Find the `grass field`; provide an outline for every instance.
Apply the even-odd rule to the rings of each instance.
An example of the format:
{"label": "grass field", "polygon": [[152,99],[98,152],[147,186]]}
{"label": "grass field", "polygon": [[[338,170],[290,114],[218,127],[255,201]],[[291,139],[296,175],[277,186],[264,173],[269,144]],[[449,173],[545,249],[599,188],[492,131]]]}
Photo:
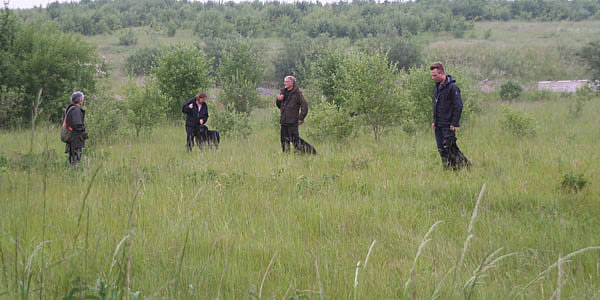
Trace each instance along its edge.
{"label": "grass field", "polygon": [[[443,171],[432,132],[425,123],[412,137],[399,128],[392,128],[376,144],[368,129],[345,141],[316,140],[306,136],[311,114],[299,131],[320,153],[314,156],[281,153],[278,130],[271,124],[271,111],[264,107],[254,110],[250,124],[254,131],[247,137],[223,137],[220,149],[186,152],[184,123],[166,123],[138,136],[123,127],[109,142],[88,145],[79,171],[68,168],[57,126],[40,125],[34,130],[0,130],[0,299],[478,299],[600,299],[600,154],[598,150],[600,97],[587,102],[579,115],[572,115],[574,96],[525,97],[509,106],[515,111],[527,113],[534,119],[536,135],[515,138],[502,124],[502,105],[493,94],[480,94],[483,111],[465,121],[458,134],[458,144],[473,163],[471,170]],[[475,79],[515,77],[525,83],[550,79],[581,79],[585,74],[583,66],[574,62],[573,50],[600,34],[599,22],[563,23],[508,23],[480,23],[461,40],[445,35],[418,37],[427,60],[439,59],[468,69]],[[138,46],[118,46],[118,37],[110,35],[87,37],[107,59],[111,76],[98,83],[103,91],[121,94],[127,82],[119,66],[137,47],[197,41],[188,30],[179,30],[174,38],[138,28]],[[272,58],[282,41],[265,39]]]}
{"label": "grass field", "polygon": [[[1,263],[0,291],[6,299],[59,298],[73,294],[75,299],[117,291],[122,298],[128,289],[150,299],[326,298],[335,299],[429,298],[437,294],[440,299],[541,299],[557,293],[566,299],[597,299],[600,295],[600,187],[597,182],[600,158],[597,150],[600,128],[594,114],[600,107],[597,97],[577,119],[567,114],[568,97],[557,100],[515,103],[512,107],[536,117],[537,135],[525,138],[515,138],[499,127],[499,103],[486,99],[484,113],[465,123],[459,134],[459,145],[474,164],[470,171],[443,171],[431,132],[425,129],[412,138],[394,129],[375,144],[371,136],[360,135],[346,142],[311,141],[320,153],[316,157],[280,153],[277,131],[268,125],[267,114],[257,114],[253,126],[258,129],[247,138],[223,139],[220,149],[186,153],[184,130],[181,126],[165,125],[138,139],[126,135],[110,145],[99,145],[85,150],[85,161],[78,172],[67,168],[56,128],[38,128],[31,153],[29,132],[1,132],[0,143],[4,162],[0,173],[1,215],[0,255]],[[577,193],[560,188],[566,174],[581,174],[588,183]],[[485,184],[486,188],[478,204],[478,195]]]}

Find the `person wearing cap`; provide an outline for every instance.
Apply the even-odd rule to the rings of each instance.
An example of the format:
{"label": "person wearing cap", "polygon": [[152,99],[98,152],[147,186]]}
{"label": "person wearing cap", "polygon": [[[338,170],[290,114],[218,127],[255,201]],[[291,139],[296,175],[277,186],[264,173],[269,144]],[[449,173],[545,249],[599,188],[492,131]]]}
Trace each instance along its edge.
{"label": "person wearing cap", "polygon": [[208,117],[208,108],[206,102],[207,94],[203,92],[199,92],[195,97],[188,100],[184,105],[181,111],[186,114],[186,126],[187,142],[186,147],[188,151],[191,151],[194,145],[194,137],[196,137],[198,146],[200,146],[204,142],[203,138],[205,135],[201,134],[201,130],[208,130],[205,124],[206,124]]}
{"label": "person wearing cap", "polygon": [[69,163],[74,166],[78,166],[80,162],[83,149],[85,145],[85,140],[89,137],[84,124],[85,112],[81,107],[83,105],[85,96],[82,92],[78,91],[72,94],[72,103],[66,108],[65,112],[66,116],[65,117],[66,125],[72,133],[72,137],[70,141],[66,143],[65,153],[69,153]]}

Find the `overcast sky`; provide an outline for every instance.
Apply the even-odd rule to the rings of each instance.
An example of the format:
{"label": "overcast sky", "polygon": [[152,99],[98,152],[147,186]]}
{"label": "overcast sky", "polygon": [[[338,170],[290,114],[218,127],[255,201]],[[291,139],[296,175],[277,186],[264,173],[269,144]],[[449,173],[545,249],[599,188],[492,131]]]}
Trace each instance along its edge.
{"label": "overcast sky", "polygon": [[[42,7],[46,7],[48,3],[56,2],[56,0],[8,0],[9,2],[9,8],[32,8],[35,6],[39,7],[41,5]],[[59,0],[59,2],[72,2],[69,0]],[[2,0],[1,4],[3,8],[3,3],[7,0]]]}

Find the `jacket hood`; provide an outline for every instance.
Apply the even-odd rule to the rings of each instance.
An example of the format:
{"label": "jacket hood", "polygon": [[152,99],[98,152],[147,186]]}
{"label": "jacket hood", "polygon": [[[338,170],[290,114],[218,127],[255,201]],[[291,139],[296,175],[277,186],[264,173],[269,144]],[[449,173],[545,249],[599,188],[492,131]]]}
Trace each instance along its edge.
{"label": "jacket hood", "polygon": [[446,75],[446,80],[440,85],[443,87],[444,87],[452,83],[455,83],[456,81],[452,76],[448,75]]}
{"label": "jacket hood", "polygon": [[[298,86],[294,86],[292,90],[291,89],[290,93],[295,93],[299,91],[299,90]],[[282,94],[286,89],[285,88],[285,87],[280,90]]]}

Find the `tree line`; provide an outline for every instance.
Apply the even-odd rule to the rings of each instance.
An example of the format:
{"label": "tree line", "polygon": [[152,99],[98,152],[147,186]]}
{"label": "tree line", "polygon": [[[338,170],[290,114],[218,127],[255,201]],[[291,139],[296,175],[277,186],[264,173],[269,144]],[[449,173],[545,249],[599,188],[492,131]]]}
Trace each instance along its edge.
{"label": "tree line", "polygon": [[386,33],[393,33],[403,36],[412,35],[422,32],[463,32],[472,26],[472,22],[484,20],[491,21],[525,20],[548,21],[580,21],[590,19],[600,19],[600,2],[593,0],[554,0],[550,1],[532,0],[500,1],[470,0],[445,0],[441,1],[427,0],[400,2],[382,2],[358,0],[328,4],[318,2],[297,1],[293,3],[269,2],[235,2],[156,0],[123,0],[119,1],[101,0],[83,0],[70,3],[51,2],[46,9],[37,8],[18,12],[24,18],[40,18],[55,21],[62,32],[77,32],[86,35],[92,35],[110,32],[128,27],[149,26],[174,34],[178,28],[190,28],[201,38],[223,37],[232,34],[248,37],[287,37],[293,32],[301,31],[311,37],[322,35],[355,39]]}

